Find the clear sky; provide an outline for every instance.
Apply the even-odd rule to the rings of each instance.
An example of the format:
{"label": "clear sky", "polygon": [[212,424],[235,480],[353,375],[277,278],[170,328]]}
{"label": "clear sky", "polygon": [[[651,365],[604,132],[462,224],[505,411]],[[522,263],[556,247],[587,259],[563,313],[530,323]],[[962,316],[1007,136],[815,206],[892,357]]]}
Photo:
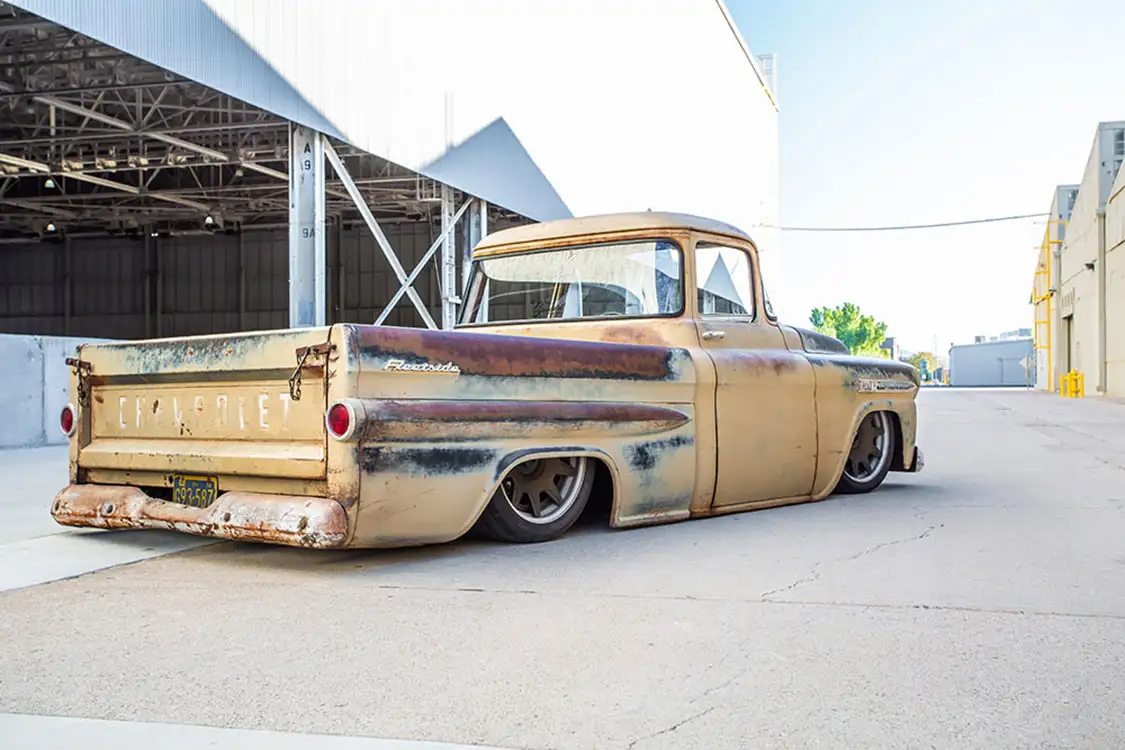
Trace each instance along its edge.
{"label": "clear sky", "polygon": [[[1122,0],[942,0],[725,0],[754,54],[777,53],[780,114],[780,223],[784,226],[862,226],[912,224],[1047,212],[1055,185],[1080,182],[1098,121],[1125,120],[1125,19]],[[906,349],[947,351],[950,344],[971,342],[974,334],[992,335],[1032,324],[1028,301],[1045,218],[997,224],[929,230],[844,234],[785,233],[775,254],[766,251],[763,265],[773,306],[785,321],[806,325],[811,307],[851,301],[889,324],[889,331]]]}

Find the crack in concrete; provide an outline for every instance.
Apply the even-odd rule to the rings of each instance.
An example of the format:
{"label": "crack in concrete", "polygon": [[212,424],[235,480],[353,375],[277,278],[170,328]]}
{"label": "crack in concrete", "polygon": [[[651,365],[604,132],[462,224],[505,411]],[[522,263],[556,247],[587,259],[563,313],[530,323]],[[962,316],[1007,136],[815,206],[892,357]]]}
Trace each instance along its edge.
{"label": "crack in concrete", "polygon": [[751,667],[746,667],[719,684],[707,689],[700,695],[698,701],[731,685],[751,671]]}
{"label": "crack in concrete", "polygon": [[1123,471],[1125,471],[1125,465],[1120,464],[1115,461],[1099,456],[1094,456],[1095,459],[1113,468]]}
{"label": "crack in concrete", "polygon": [[759,598],[766,601],[768,597],[780,593],[792,590],[798,586],[819,580],[820,574],[819,568],[821,563],[818,560],[803,577],[786,586],[769,590],[761,594]]}
{"label": "crack in concrete", "polygon": [[633,739],[627,746],[627,750],[632,750],[636,747],[638,743],[656,738],[674,732],[683,726],[704,716],[716,710],[718,706],[712,706],[689,716],[666,728],[651,734]]}
{"label": "crack in concrete", "polygon": [[[944,526],[944,524],[935,524],[928,527],[920,534],[906,538],[893,540],[877,544],[854,554],[838,560],[838,562],[848,562],[873,553],[881,549],[899,544],[925,539],[931,535],[933,531]],[[817,561],[804,576],[786,586],[772,589],[761,594],[759,598],[765,601],[769,601],[768,597],[792,590],[799,586],[819,580],[821,562]],[[920,519],[926,512],[916,508],[915,517]]]}
{"label": "crack in concrete", "polygon": [[[559,589],[530,590],[526,589],[480,588],[392,584],[377,584],[370,589],[387,592],[493,594],[528,596],[564,596],[613,599],[678,602],[693,602],[707,604],[732,604],[782,606],[812,606],[896,610],[921,610],[1026,616],[1116,620],[1125,621],[1125,613],[1074,612],[963,605],[893,603],[881,602],[785,599],[765,599],[749,596],[719,596],[688,594],[670,594]],[[263,586],[291,586],[291,583],[270,583],[254,582],[253,588],[260,591]]]}
{"label": "crack in concrete", "polygon": [[1019,609],[985,607],[961,605],[898,604],[873,602],[855,602],[804,600],[768,600],[760,603],[773,605],[814,606],[890,610],[916,610],[993,615],[1011,615],[1027,617],[1049,617],[1125,621],[1125,615],[1102,613],[1076,613],[1045,610]]}
{"label": "crack in concrete", "polygon": [[845,558],[845,561],[855,560],[884,548],[904,543],[921,540],[927,538],[935,530],[944,526],[944,524],[930,525],[925,531],[918,535],[902,539],[893,540],[875,545]]}

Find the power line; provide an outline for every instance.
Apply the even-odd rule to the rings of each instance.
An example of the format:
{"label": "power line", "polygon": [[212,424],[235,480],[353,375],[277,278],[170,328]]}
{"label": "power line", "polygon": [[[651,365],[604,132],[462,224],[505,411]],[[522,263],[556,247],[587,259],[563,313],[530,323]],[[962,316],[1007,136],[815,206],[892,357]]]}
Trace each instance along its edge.
{"label": "power line", "polygon": [[909,230],[947,227],[1000,222],[1050,216],[1049,212],[979,219],[925,224],[872,227],[793,227],[770,225],[761,225],[767,228],[777,229],[781,231],[808,232],[863,232]]}

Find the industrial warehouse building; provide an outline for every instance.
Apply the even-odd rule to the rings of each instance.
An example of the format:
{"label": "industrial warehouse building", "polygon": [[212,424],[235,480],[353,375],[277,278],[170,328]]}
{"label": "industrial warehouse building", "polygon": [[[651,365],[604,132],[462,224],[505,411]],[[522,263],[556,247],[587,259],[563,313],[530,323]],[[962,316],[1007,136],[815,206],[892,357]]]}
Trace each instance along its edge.
{"label": "industrial warehouse building", "polygon": [[1034,353],[1033,340],[1029,330],[1023,329],[986,340],[983,336],[971,344],[955,345],[950,348],[949,385],[965,387],[1000,387],[1013,386],[1030,387],[1033,382]]}
{"label": "industrial warehouse building", "polygon": [[[0,333],[42,336],[133,338],[205,334],[347,321],[448,328],[455,318],[467,255],[482,236],[501,227],[578,215],[646,209],[695,213],[726,221],[752,233],[767,255],[776,241],[778,177],[777,104],[772,88],[773,59],[751,54],[721,0],[543,0],[497,0],[482,6],[445,0],[182,0],[175,2],[10,0],[0,10]],[[26,409],[56,412],[29,374],[49,347],[37,338],[18,341],[20,367],[0,370],[3,385]],[[44,438],[43,429],[14,432],[9,424],[0,445],[30,444]]]}
{"label": "industrial warehouse building", "polygon": [[1125,169],[1125,121],[1099,122],[1081,183],[1056,187],[1045,236],[1039,253],[1033,290],[1037,388],[1058,391],[1060,376],[1073,370],[1082,374],[1086,391],[1125,398]]}

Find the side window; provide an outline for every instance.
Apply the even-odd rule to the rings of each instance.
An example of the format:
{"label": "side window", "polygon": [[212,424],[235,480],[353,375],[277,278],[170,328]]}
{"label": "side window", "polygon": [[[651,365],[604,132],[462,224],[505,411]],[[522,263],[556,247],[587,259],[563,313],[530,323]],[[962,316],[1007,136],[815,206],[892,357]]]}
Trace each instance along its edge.
{"label": "side window", "polygon": [[769,296],[763,281],[763,285],[762,289],[763,293],[763,306],[765,311],[766,317],[772,321],[777,321],[777,317],[772,307]]}
{"label": "side window", "polygon": [[752,278],[749,255],[743,250],[711,243],[702,242],[697,244],[695,253],[698,309],[704,315],[737,316],[754,316],[754,304]]}

